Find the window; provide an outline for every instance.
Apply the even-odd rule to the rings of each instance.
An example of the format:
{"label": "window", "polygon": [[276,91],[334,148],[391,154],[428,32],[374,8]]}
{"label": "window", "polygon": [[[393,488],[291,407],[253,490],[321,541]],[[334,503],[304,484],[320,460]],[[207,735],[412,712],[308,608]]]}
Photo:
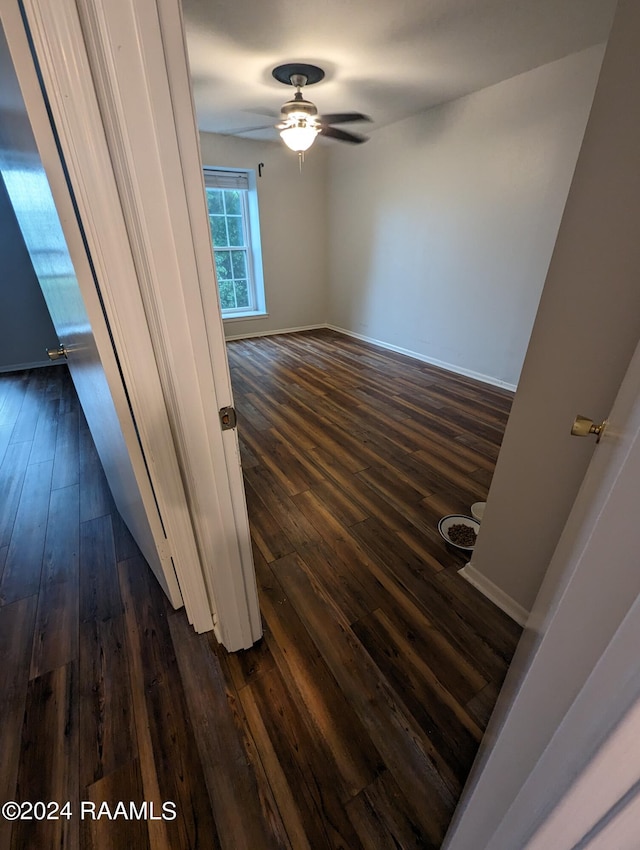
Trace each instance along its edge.
{"label": "window", "polygon": [[210,168],[204,168],[205,186],[221,308],[223,318],[244,318],[257,315],[266,315],[262,274],[259,229],[257,213],[257,193],[255,189],[255,175],[250,171],[234,171]]}

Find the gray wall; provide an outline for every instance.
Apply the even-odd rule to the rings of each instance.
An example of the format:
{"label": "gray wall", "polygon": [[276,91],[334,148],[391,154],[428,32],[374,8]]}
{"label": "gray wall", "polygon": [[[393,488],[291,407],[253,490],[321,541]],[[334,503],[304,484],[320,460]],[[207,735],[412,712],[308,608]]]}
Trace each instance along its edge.
{"label": "gray wall", "polygon": [[334,146],[330,153],[329,234],[330,270],[329,321],[332,325],[407,351],[454,370],[513,388],[517,383],[590,108],[604,48],[596,46],[376,131],[363,147]]}
{"label": "gray wall", "polygon": [[[308,154],[301,173],[296,155],[280,142],[257,141],[201,132],[200,139],[203,164],[210,166],[249,168],[256,170],[264,280],[267,316],[253,319],[225,319],[225,336],[249,335],[325,324],[327,316],[327,292],[326,157],[322,144],[316,144]],[[264,163],[262,177],[257,177],[257,169],[260,162]]]}
{"label": "gray wall", "polygon": [[57,347],[57,337],[27,251],[3,181],[0,176],[0,372],[40,365],[49,362],[44,351],[49,347]]}

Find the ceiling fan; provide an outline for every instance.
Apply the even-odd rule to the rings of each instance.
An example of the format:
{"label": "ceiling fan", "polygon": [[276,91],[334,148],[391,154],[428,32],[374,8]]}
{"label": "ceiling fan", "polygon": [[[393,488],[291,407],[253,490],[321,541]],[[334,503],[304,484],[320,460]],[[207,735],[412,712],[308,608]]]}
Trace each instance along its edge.
{"label": "ceiling fan", "polygon": [[[272,76],[281,83],[297,88],[294,97],[282,105],[280,115],[280,122],[275,126],[285,144],[302,158],[305,151],[309,149],[318,135],[353,144],[360,144],[368,140],[366,136],[341,129],[332,125],[372,120],[367,116],[356,112],[319,115],[316,105],[303,97],[302,88],[319,82],[325,77],[324,71],[315,65],[300,63],[287,63],[273,69]],[[252,128],[243,132],[261,129],[267,129],[268,126]]]}
{"label": "ceiling fan", "polygon": [[275,126],[280,132],[280,136],[288,147],[300,154],[307,150],[318,135],[354,144],[359,144],[367,141],[367,137],[340,129],[332,125],[362,121],[371,121],[369,117],[359,113],[339,113],[320,116],[315,105],[303,97],[301,88],[321,81],[325,77],[323,69],[313,65],[297,63],[288,63],[276,67],[272,72],[273,77],[281,83],[294,86],[296,90],[295,96],[281,107],[281,123]]}

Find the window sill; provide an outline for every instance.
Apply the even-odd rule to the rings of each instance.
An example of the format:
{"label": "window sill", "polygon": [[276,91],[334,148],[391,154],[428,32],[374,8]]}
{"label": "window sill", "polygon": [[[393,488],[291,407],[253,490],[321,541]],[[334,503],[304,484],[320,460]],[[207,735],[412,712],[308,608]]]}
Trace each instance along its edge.
{"label": "window sill", "polygon": [[223,322],[233,322],[256,319],[267,317],[269,314],[265,311],[256,311],[252,312],[248,312],[233,314],[235,313],[223,314],[222,316]]}

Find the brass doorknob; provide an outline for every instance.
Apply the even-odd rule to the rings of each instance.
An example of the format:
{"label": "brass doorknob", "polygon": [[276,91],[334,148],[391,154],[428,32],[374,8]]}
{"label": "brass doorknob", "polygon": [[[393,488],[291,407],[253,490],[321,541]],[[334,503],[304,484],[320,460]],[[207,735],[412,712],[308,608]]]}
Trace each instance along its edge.
{"label": "brass doorknob", "polygon": [[591,434],[596,435],[596,443],[599,443],[600,440],[608,423],[608,420],[604,420],[597,426],[594,421],[581,415],[577,415],[571,429],[571,434],[575,436],[587,436]]}
{"label": "brass doorknob", "polygon": [[67,351],[63,344],[60,344],[57,349],[53,348],[47,349],[47,354],[49,358],[53,361],[62,358],[67,358]]}

